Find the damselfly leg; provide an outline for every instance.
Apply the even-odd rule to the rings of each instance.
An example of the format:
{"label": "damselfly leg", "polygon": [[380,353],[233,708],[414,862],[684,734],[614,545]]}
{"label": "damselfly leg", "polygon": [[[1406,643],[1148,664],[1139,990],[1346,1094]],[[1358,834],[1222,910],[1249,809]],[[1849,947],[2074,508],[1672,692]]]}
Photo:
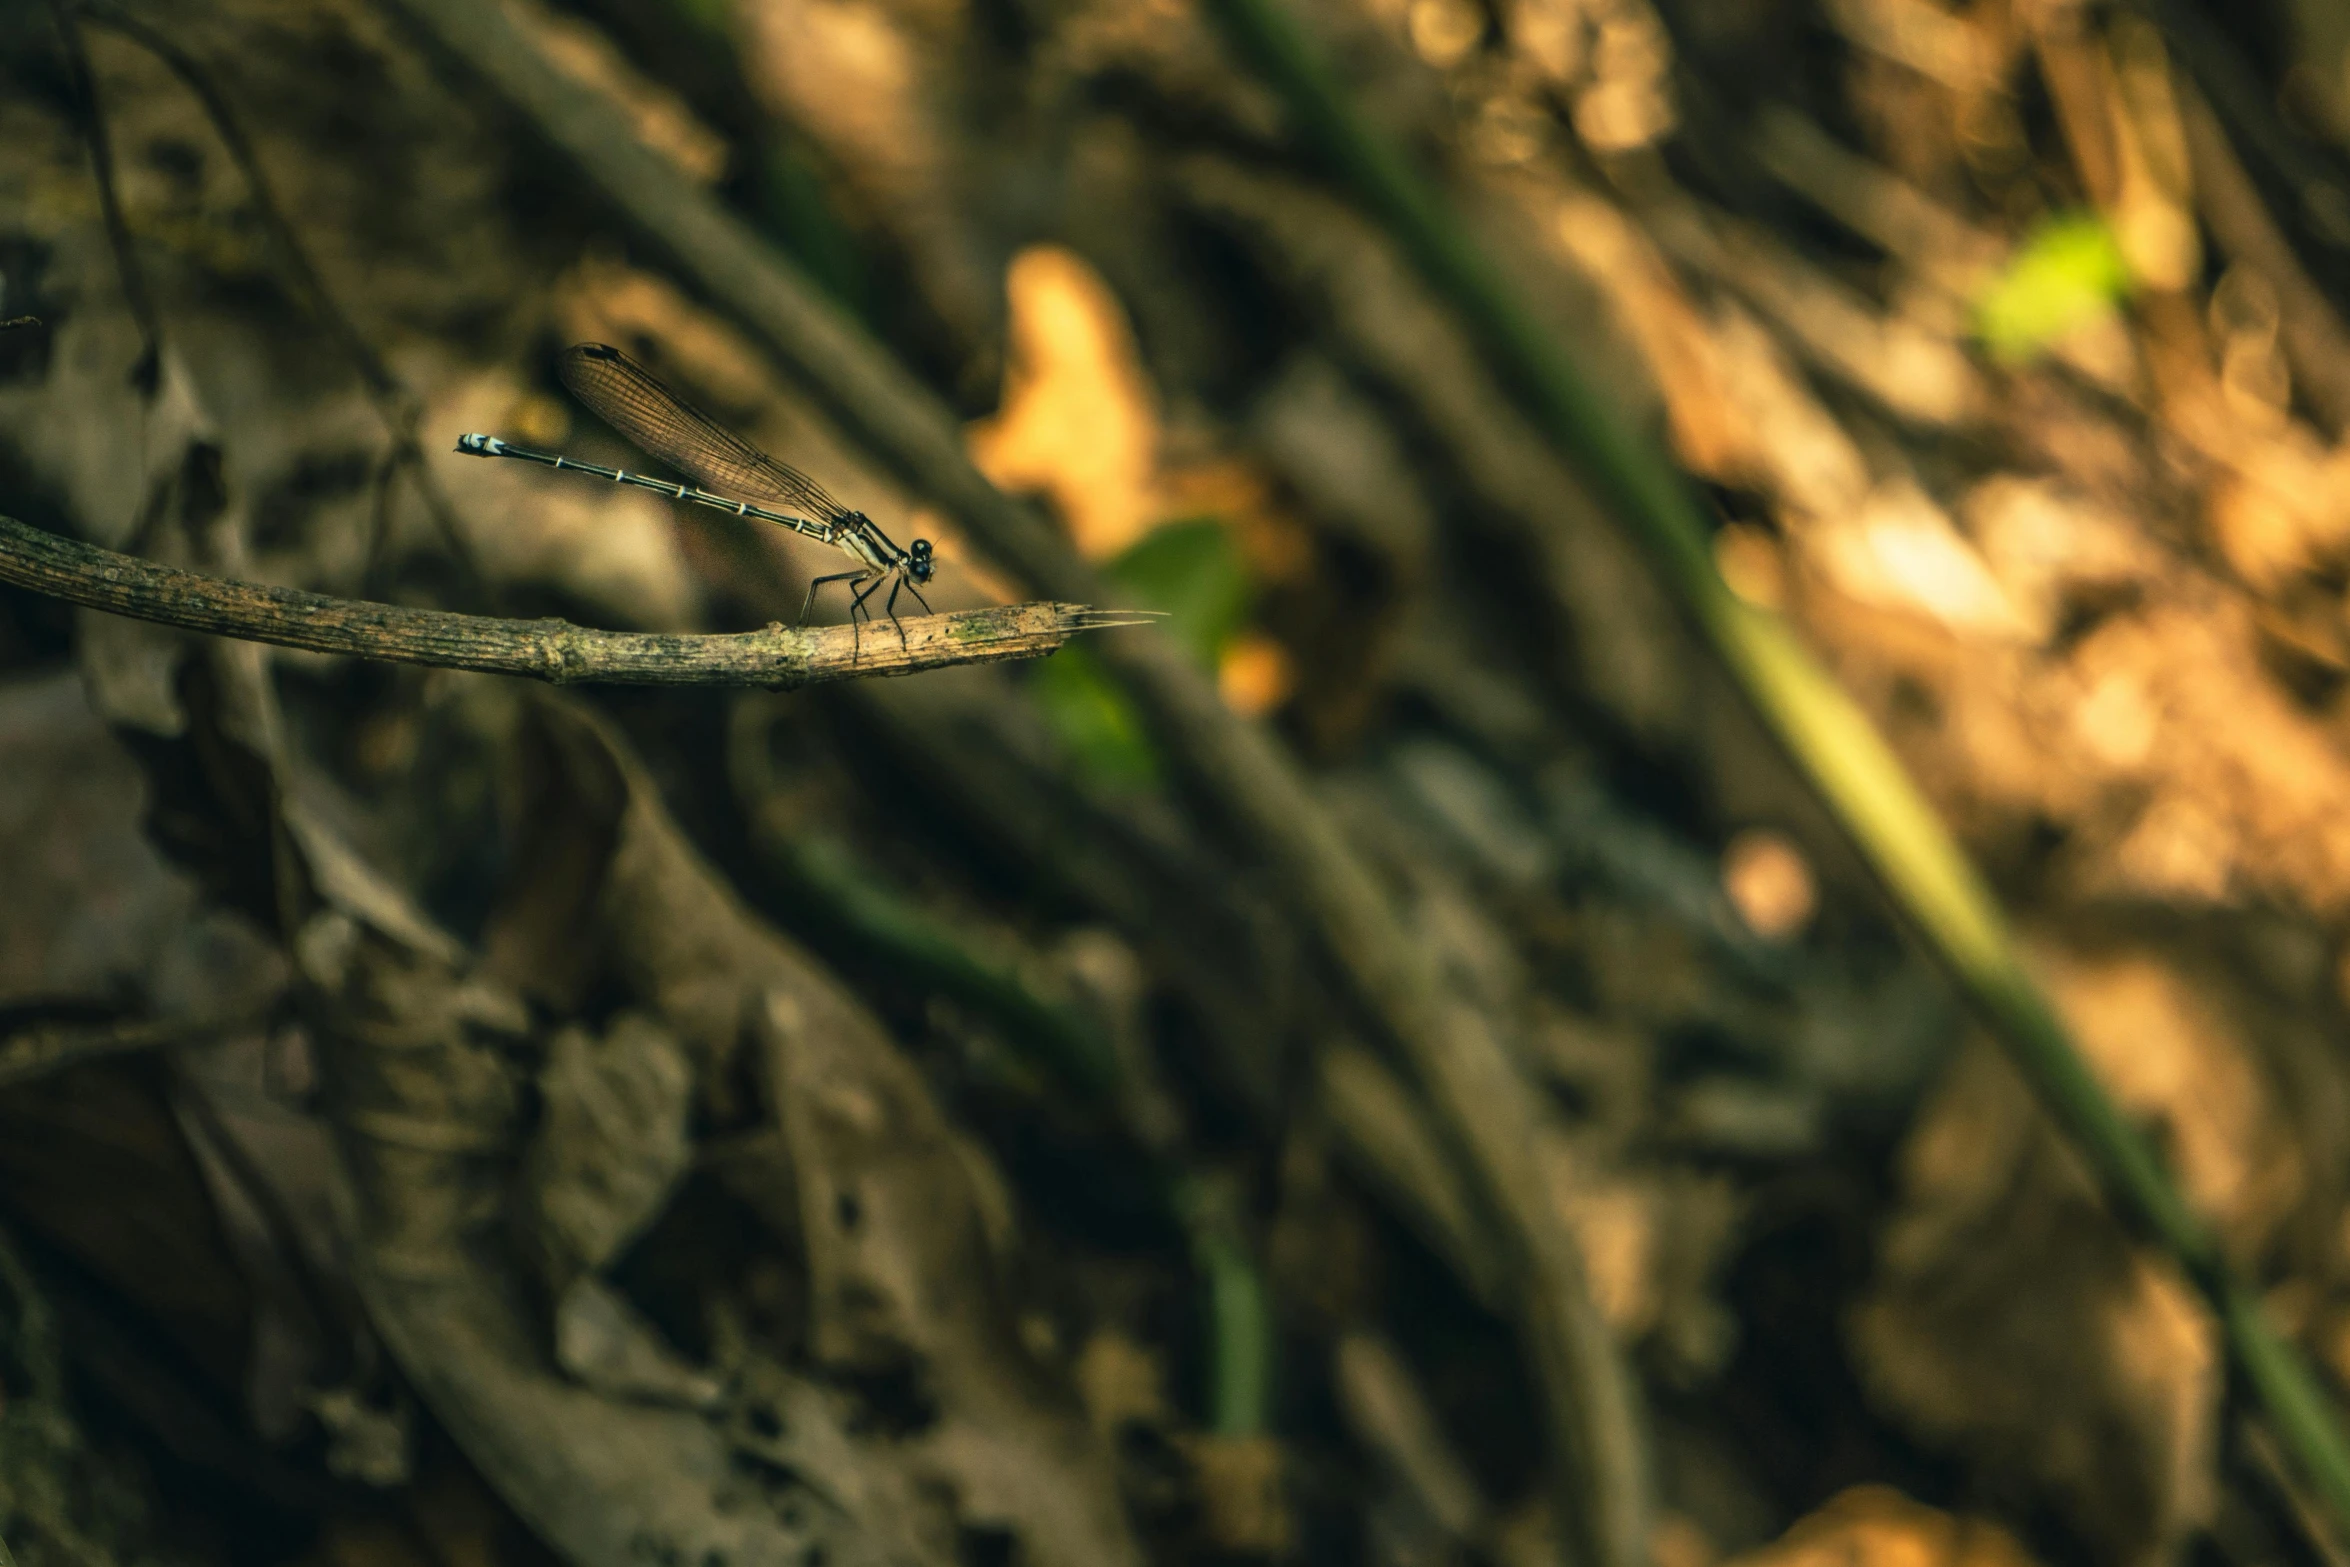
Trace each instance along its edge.
{"label": "damselfly leg", "polygon": [[901,575],[892,590],[887,603],[887,610],[894,624],[897,620],[894,607],[897,596],[900,591],[910,592],[927,615],[934,612],[918,589],[914,587],[910,579]]}
{"label": "damselfly leg", "polygon": [[890,582],[891,590],[885,602],[885,612],[899,634],[902,650],[907,644],[906,634],[895,607],[899,592],[910,592],[926,613],[935,613],[903,569],[893,569],[874,581],[853,599],[851,615],[853,620],[857,610],[864,609],[867,624],[872,621],[869,599],[880,590],[884,578]]}
{"label": "damselfly leg", "polygon": [[[893,572],[881,574],[854,596],[850,614],[851,620],[854,624],[858,611],[863,611],[866,623],[870,623],[872,619],[868,599],[878,592],[884,581],[898,574]],[[893,613],[891,617],[901,639],[901,648],[905,646],[906,640],[903,628]]]}
{"label": "damselfly leg", "polygon": [[818,590],[823,586],[835,582],[860,582],[872,574],[869,567],[852,571],[816,577],[811,583],[795,626],[804,626]]}

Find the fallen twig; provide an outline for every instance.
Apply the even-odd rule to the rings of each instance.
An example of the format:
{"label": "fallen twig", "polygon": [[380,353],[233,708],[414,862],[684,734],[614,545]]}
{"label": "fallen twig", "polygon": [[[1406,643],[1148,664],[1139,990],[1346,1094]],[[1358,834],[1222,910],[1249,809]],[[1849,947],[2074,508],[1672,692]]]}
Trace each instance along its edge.
{"label": "fallen twig", "polygon": [[502,619],[360,601],[200,574],[91,546],[0,516],[0,580],[78,605],[189,630],[323,653],[531,677],[557,684],[584,682],[793,687],[850,677],[905,674],[930,668],[1033,657],[1053,651],[1079,631],[1147,623],[1147,614],[1041,602],[910,618],[893,624],[790,629],[775,623],[760,631],[726,636],[599,631],[555,619]]}
{"label": "fallen twig", "polygon": [[152,394],[160,361],[160,324],[153,294],[131,238],[119,194],[116,163],[106,116],[101,103],[76,15],[66,0],[52,0],[51,10],[68,74],[73,86],[81,130],[90,158],[107,235],[117,266],[125,305],[138,327],[142,348],[133,377],[145,393]]}

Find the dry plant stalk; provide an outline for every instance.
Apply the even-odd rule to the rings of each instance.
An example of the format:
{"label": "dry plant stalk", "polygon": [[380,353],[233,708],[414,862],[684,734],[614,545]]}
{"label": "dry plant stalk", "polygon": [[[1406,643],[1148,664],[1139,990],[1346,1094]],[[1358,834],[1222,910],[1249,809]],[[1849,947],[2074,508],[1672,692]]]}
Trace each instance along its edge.
{"label": "dry plant stalk", "polygon": [[760,631],[723,636],[616,632],[581,627],[559,619],[503,619],[360,601],[200,574],[83,544],[0,515],[0,580],[78,605],[184,629],[330,654],[531,677],[549,682],[794,687],[851,677],[906,674],[932,668],[1042,656],[1079,631],[1148,623],[1148,615],[1042,602],[908,618],[889,627],[847,625],[804,630],[773,624]]}

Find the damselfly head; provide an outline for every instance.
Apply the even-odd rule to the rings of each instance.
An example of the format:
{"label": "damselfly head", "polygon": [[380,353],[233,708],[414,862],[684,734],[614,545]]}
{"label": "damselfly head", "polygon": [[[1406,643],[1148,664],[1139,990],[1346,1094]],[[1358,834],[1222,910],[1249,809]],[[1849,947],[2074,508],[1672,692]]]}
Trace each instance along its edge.
{"label": "damselfly head", "polygon": [[932,579],[936,566],[931,540],[916,538],[911,541],[905,569],[909,578],[917,584],[927,583]]}

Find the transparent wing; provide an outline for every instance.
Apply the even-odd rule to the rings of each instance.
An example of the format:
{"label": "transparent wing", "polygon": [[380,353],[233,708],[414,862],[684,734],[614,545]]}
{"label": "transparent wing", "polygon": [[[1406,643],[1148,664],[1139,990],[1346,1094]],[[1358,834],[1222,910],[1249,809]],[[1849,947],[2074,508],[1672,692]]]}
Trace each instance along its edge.
{"label": "transparent wing", "polygon": [[579,344],[564,351],[559,360],[559,376],[573,395],[632,443],[710,491],[730,498],[776,503],[827,523],[839,522],[851,514],[809,477],[755,448],[673,394],[640,365],[615,348],[600,344]]}

